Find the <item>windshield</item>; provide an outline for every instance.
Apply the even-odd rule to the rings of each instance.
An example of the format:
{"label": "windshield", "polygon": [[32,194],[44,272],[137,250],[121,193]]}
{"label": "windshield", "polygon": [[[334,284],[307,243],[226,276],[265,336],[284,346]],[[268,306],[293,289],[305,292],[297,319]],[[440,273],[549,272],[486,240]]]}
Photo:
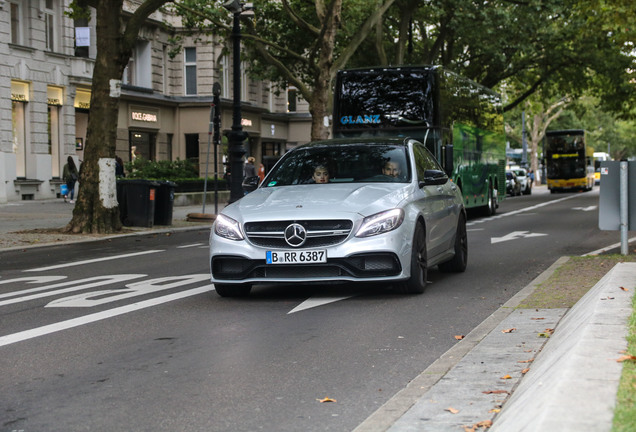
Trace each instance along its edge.
{"label": "windshield", "polygon": [[406,155],[406,149],[404,145],[356,143],[356,144],[322,145],[309,146],[295,149],[286,154],[268,175],[264,182],[264,187],[269,187],[305,184],[336,183],[387,182],[410,182],[411,172]]}

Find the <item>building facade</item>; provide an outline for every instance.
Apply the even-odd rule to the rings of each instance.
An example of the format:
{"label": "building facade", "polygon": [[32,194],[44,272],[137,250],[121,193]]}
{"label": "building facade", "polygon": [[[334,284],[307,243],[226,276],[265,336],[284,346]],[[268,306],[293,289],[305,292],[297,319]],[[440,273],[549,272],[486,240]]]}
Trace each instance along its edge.
{"label": "building facade", "polygon": [[[95,16],[88,20],[74,20],[65,15],[72,0],[0,0],[0,165],[0,202],[53,198],[59,195],[63,167],[69,155],[81,164],[86,145],[86,132],[90,110],[91,82],[96,55]],[[116,152],[125,162],[140,157],[150,160],[189,160],[199,167],[200,175],[223,174],[226,146],[219,146],[218,167],[205,165],[214,161],[214,155],[208,154],[210,106],[212,101],[212,87],[215,82],[221,83],[221,135],[232,129],[232,65],[230,41],[208,37],[192,37],[181,31],[179,18],[159,11],[149,18],[138,37],[138,41],[122,79],[117,132]],[[241,90],[242,126],[249,136],[246,145],[246,156],[253,156],[268,169],[288,148],[309,141],[311,119],[305,102],[296,99],[294,90],[277,91],[267,82],[253,80],[242,70]],[[139,2],[127,1],[124,9],[132,12]],[[183,39],[177,48],[170,43],[178,34]]]}

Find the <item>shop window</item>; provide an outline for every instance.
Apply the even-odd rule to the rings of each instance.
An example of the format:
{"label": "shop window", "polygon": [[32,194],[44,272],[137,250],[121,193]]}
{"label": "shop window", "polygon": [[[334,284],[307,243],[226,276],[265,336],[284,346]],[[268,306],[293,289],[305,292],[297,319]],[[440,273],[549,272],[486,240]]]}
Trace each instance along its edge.
{"label": "shop window", "polygon": [[196,52],[196,47],[186,47],[184,50],[184,65],[185,69],[184,73],[185,81],[185,95],[197,95],[197,75]]}
{"label": "shop window", "polygon": [[25,110],[26,103],[16,101],[12,101],[12,132],[13,130],[12,149],[16,159],[16,176],[19,178],[26,178],[26,144],[25,121]]}
{"label": "shop window", "polygon": [[198,173],[199,165],[199,134],[185,134],[185,140],[186,160],[190,161],[196,168]]}

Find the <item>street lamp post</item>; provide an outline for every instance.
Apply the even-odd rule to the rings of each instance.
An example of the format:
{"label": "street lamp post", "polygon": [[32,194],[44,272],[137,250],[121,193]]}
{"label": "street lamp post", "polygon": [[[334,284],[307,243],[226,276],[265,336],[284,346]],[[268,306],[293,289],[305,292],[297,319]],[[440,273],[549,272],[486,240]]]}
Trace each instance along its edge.
{"label": "street lamp post", "polygon": [[240,30],[240,15],[243,10],[243,6],[241,2],[237,0],[229,0],[222,5],[233,14],[232,44],[233,52],[233,119],[231,131],[228,135],[231,173],[230,203],[237,201],[243,196],[242,184],[243,176],[243,157],[246,152],[243,142],[248,135],[242,130],[241,97],[241,74],[240,41],[241,37]]}

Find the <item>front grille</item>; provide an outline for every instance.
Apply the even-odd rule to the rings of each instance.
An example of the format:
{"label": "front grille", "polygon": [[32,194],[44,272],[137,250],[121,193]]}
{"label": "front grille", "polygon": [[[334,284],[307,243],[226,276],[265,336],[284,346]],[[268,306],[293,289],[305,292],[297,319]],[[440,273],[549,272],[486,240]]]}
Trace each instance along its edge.
{"label": "front grille", "polygon": [[307,239],[300,249],[304,249],[331,246],[343,242],[350,235],[353,224],[351,220],[313,220],[289,221],[284,221],[250,222],[245,224],[244,227],[248,240],[255,245],[268,248],[288,248],[291,246],[285,241],[284,232],[287,227],[293,223],[301,224],[307,232]]}

